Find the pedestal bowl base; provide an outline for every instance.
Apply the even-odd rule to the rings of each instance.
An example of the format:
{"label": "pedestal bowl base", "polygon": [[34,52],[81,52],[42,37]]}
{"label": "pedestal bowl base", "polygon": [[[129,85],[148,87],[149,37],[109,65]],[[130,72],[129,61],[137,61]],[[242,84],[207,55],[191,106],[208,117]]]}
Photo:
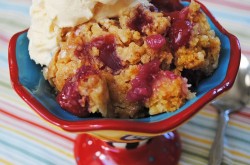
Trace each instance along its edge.
{"label": "pedestal bowl base", "polygon": [[150,139],[135,143],[116,143],[103,141],[96,138],[90,135],[86,134],[82,134],[77,136],[75,143],[75,149],[74,147],[76,161],[78,165],[127,165],[131,164],[136,165],[150,165],[154,164],[159,165],[176,165],[179,160],[181,152],[181,148],[180,139],[178,134],[175,130],[174,132],[169,132],[163,135],[155,137]]}

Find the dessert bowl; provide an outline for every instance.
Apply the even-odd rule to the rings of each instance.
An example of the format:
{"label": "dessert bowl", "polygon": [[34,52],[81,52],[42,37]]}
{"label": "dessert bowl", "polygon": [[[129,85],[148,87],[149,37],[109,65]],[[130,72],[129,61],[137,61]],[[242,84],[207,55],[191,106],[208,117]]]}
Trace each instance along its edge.
{"label": "dessert bowl", "polygon": [[[204,5],[200,4],[202,10],[208,18],[209,24],[221,41],[221,49],[218,67],[213,74],[213,75],[203,80],[198,86],[196,90],[196,97],[188,101],[179,109],[174,112],[168,113],[164,113],[148,117],[136,119],[117,119],[93,117],[85,118],[81,118],[73,115],[63,110],[56,101],[53,89],[48,82],[44,79],[41,66],[36,64],[33,60],[30,59],[28,48],[29,41],[27,37],[27,30],[17,33],[11,38],[9,46],[9,62],[10,74],[12,85],[15,90],[24,101],[39,115],[47,121],[66,131],[80,133],[76,141],[75,148],[75,153],[76,159],[79,164],[88,164],[87,162],[99,164],[126,164],[131,163],[135,164],[136,159],[140,159],[139,164],[145,164],[153,162],[157,164],[167,164],[164,162],[167,158],[169,164],[176,164],[180,155],[180,144],[178,135],[172,131],[182,124],[186,122],[200,110],[204,106],[219,95],[230,88],[233,84],[237,73],[240,61],[240,46],[236,37],[228,32],[221,26]],[[161,146],[162,150],[152,149],[147,148],[157,146]],[[186,6],[191,2],[183,0],[181,3]],[[144,143],[148,144],[147,146],[137,147]],[[122,146],[128,149],[134,148],[134,150],[124,150]],[[94,137],[90,136],[84,133],[92,134]],[[172,163],[169,158],[170,156],[173,160]],[[107,142],[116,142],[114,143],[105,143]],[[166,156],[167,152],[170,155]],[[152,138],[154,140],[147,140]],[[167,147],[168,152],[165,151]]]}

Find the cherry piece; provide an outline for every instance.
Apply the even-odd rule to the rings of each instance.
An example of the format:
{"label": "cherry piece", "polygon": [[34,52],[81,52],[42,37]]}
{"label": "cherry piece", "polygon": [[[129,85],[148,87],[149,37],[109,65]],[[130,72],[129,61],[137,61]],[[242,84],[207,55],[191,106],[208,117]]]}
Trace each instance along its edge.
{"label": "cherry piece", "polygon": [[178,11],[182,9],[183,7],[179,0],[152,0],[151,3],[157,8],[158,8],[159,11],[168,12]]}
{"label": "cherry piece", "polygon": [[115,38],[114,36],[110,34],[110,35],[101,36],[93,39],[91,42],[83,44],[79,49],[76,49],[75,54],[79,59],[86,59],[90,61],[91,61],[90,53],[89,53],[92,48],[92,47],[96,47],[99,51],[99,58],[104,64],[106,66],[110,68],[114,71],[116,71],[122,68],[121,62],[117,55],[116,51],[116,47]]}
{"label": "cherry piece", "polygon": [[139,72],[139,74],[131,81],[132,87],[128,92],[127,95],[127,99],[132,102],[143,101],[151,96],[153,92],[152,87],[152,85],[153,81],[157,74],[160,70],[160,61],[158,60],[154,60],[150,62],[141,66]]}
{"label": "cherry piece", "polygon": [[134,17],[128,22],[128,27],[141,33],[142,33],[143,27],[147,25],[152,23],[153,22],[152,18],[146,15],[143,9],[143,7],[139,6],[136,11],[136,13]]}
{"label": "cherry piece", "polygon": [[164,37],[161,35],[159,34],[155,34],[157,35],[152,35],[147,37],[146,40],[147,45],[152,49],[156,50],[160,50],[166,43],[166,41],[165,37]]}
{"label": "cherry piece", "polygon": [[173,49],[175,51],[182,46],[185,46],[189,41],[191,35],[192,25],[190,21],[186,20],[177,20],[173,22],[171,27],[169,33],[170,42],[171,46]]}
{"label": "cherry piece", "polygon": [[104,36],[96,38],[91,42],[92,46],[97,47],[97,50],[98,48],[100,52],[99,57],[100,59],[103,63],[114,71],[116,71],[122,68],[121,62],[117,55],[116,51],[116,47],[115,38],[113,35],[107,35],[105,36]]}
{"label": "cherry piece", "polygon": [[[76,74],[66,82],[61,92],[57,95],[56,99],[60,106],[67,111],[77,116],[82,117],[86,117],[89,115],[88,108],[89,104],[88,99],[88,97],[83,98],[83,96],[81,96],[78,90],[78,87],[79,81],[83,80],[88,78],[89,75],[98,74],[97,71],[93,70],[90,66],[82,66],[82,67],[78,69]],[[81,103],[84,98],[85,105],[82,105]]]}
{"label": "cherry piece", "polygon": [[172,23],[177,20],[186,20],[189,12],[189,8],[187,7],[184,8],[180,11],[176,11],[168,13],[163,13],[167,16],[170,16],[171,20]]}

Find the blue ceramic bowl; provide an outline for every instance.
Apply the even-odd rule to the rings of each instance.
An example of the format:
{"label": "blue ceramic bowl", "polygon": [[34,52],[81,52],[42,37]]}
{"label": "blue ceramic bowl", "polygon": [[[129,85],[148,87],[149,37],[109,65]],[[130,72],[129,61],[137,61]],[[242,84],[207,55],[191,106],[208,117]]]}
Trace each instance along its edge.
{"label": "blue ceramic bowl", "polygon": [[[138,119],[116,119],[94,118],[79,118],[63,110],[58,104],[55,99],[55,95],[50,85],[44,78],[42,74],[40,65],[36,65],[35,62],[30,59],[28,49],[29,41],[27,37],[27,30],[16,34],[11,39],[9,47],[9,63],[11,80],[14,88],[19,95],[42,117],[46,120],[68,131],[80,131],[82,132],[104,130],[112,130],[146,134],[150,136],[156,134],[163,133],[174,129],[181,124],[189,119],[205,105],[217,96],[232,86],[238,70],[240,59],[240,48],[239,43],[236,37],[229,33],[220,25],[206,8],[206,7],[201,4],[201,8],[207,16],[212,29],[214,29],[216,35],[220,38],[222,47],[221,49],[218,68],[212,76],[202,81],[197,88],[197,96],[191,100],[189,100],[186,104],[176,111],[171,113],[165,113],[149,117]],[[189,2],[183,2],[184,5],[188,5]]]}

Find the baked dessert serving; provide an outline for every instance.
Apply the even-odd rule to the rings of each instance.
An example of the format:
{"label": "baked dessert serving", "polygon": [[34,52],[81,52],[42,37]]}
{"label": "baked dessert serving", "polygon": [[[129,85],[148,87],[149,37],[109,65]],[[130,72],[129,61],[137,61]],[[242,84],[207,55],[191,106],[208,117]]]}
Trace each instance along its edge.
{"label": "baked dessert serving", "polygon": [[186,101],[195,97],[195,89],[201,80],[212,74],[217,67],[220,50],[220,41],[211,28],[205,15],[201,10],[198,2],[192,1],[189,6],[185,7],[174,1],[170,1],[152,0],[149,5],[138,4],[121,11],[117,16],[97,19],[91,19],[83,23],[73,27],[67,27],[61,28],[56,40],[60,42],[58,48],[54,51],[52,59],[47,67],[46,65],[43,70],[44,76],[55,89],[57,101],[63,109],[71,113],[80,117],[99,116],[113,118],[138,118],[163,113],[169,113],[175,111],[185,104]]}

